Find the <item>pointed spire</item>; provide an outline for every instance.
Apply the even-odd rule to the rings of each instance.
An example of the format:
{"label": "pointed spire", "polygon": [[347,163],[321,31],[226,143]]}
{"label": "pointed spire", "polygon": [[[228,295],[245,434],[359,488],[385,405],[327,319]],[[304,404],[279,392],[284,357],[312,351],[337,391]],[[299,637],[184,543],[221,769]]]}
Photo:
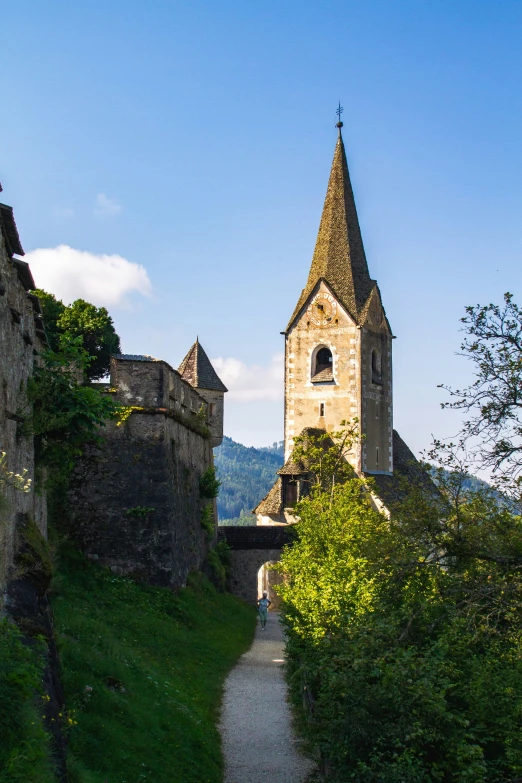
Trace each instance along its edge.
{"label": "pointed spire", "polygon": [[320,279],[324,279],[355,320],[359,321],[362,311],[375,284],[369,274],[347,163],[344,145],[341,132],[340,105],[338,111],[339,121],[337,125],[339,131],[321,220],[308,280],[287,328],[288,330]]}
{"label": "pointed spire", "polygon": [[226,392],[227,389],[218,376],[197,337],[196,341],[189,350],[178,369],[182,378],[196,388]]}

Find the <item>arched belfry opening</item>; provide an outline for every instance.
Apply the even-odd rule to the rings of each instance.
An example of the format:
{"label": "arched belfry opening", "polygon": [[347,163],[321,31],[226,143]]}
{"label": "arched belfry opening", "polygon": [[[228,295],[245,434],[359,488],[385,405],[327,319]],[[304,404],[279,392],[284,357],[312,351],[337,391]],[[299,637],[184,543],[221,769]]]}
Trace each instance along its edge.
{"label": "arched belfry opening", "polygon": [[371,377],[373,383],[382,384],[382,362],[381,355],[379,350],[373,347],[371,354]]}
{"label": "arched belfry opening", "polygon": [[334,380],[333,369],[333,356],[331,350],[325,346],[318,346],[315,350],[312,356],[311,378],[312,382],[326,382]]}

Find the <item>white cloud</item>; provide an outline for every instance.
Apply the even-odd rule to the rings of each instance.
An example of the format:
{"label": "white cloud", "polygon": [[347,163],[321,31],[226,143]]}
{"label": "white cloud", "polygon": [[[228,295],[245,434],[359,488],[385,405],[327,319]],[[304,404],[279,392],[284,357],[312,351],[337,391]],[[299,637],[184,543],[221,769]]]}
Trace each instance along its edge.
{"label": "white cloud", "polygon": [[54,248],[40,248],[26,254],[25,259],[29,263],[37,286],[55,295],[68,304],[80,297],[98,306],[115,307],[129,307],[128,294],[138,293],[144,296],[150,296],[152,286],[145,268],[118,255],[99,255],[75,249],[64,244]]}
{"label": "white cloud", "polygon": [[236,400],[246,402],[253,400],[267,400],[276,401],[282,398],[284,390],[284,354],[275,354],[268,366],[254,365],[247,365],[243,362],[233,357],[224,358],[220,357],[211,360],[213,366],[221,379],[230,391],[226,400]]}
{"label": "white cloud", "polygon": [[118,214],[122,211],[122,207],[116,200],[108,198],[104,193],[99,193],[96,198],[94,210],[94,215],[101,217],[109,217]]}

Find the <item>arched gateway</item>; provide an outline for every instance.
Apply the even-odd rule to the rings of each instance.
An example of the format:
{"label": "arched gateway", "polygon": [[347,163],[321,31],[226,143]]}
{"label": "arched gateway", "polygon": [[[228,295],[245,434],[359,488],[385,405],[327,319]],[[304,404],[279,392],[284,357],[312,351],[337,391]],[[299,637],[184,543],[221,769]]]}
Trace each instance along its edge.
{"label": "arched gateway", "polygon": [[258,576],[259,570],[265,563],[279,561],[282,548],[293,540],[293,533],[292,526],[223,526],[218,529],[218,540],[227,542],[231,549],[230,556],[231,564],[230,590],[236,596],[251,604],[255,604],[258,597]]}

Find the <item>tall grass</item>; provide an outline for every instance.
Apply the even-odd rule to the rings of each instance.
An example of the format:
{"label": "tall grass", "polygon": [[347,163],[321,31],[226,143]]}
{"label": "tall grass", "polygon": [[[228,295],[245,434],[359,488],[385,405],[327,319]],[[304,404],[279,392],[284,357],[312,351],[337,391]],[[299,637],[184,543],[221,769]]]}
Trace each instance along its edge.
{"label": "tall grass", "polygon": [[51,756],[49,735],[44,731],[42,715],[44,709],[41,694],[41,678],[44,665],[44,645],[35,638],[29,645],[23,642],[20,632],[5,619],[0,623],[0,783],[51,783],[55,780]]}
{"label": "tall grass", "polygon": [[115,576],[70,551],[63,559],[55,583],[53,603],[62,664],[69,730],[69,769],[72,783],[218,783],[222,781],[222,761],[217,721],[224,677],[251,642],[255,621],[254,611],[229,595],[218,593],[201,574],[193,575],[189,586],[176,595],[167,590],[138,584],[129,579]]}

